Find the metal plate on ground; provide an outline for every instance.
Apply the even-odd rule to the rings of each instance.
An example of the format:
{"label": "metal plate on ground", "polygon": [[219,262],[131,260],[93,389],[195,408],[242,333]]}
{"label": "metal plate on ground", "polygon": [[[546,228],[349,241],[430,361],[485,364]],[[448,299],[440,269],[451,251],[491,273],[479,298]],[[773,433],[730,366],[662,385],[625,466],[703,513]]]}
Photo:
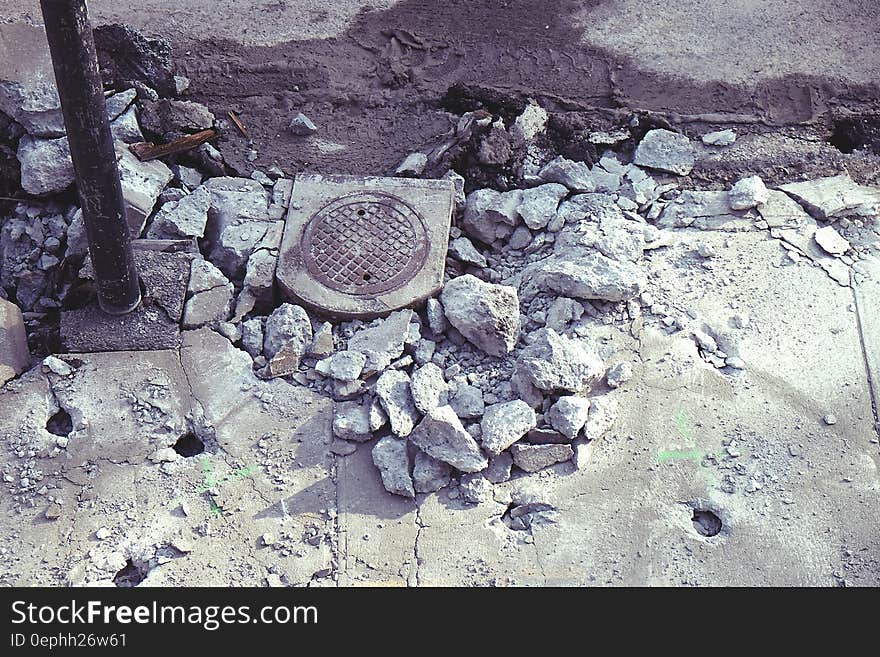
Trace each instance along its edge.
{"label": "metal plate on ground", "polygon": [[316,175],[300,174],[296,178],[276,275],[281,290],[286,299],[341,318],[371,318],[419,303],[436,293],[442,285],[454,199],[454,186],[451,181]]}

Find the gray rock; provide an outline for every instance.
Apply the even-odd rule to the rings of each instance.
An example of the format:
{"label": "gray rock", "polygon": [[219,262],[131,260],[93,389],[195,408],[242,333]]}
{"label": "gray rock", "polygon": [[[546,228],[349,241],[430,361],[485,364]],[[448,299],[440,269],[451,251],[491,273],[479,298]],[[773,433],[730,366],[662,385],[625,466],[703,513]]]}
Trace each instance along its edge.
{"label": "gray rock", "polygon": [[271,314],[266,321],[265,328],[264,346],[263,350],[266,358],[270,360],[277,354],[282,347],[293,342],[294,346],[301,345],[301,354],[305,353],[306,347],[310,345],[312,340],[312,331],[310,319],[303,308],[294,304],[284,303]]}
{"label": "gray rock", "polygon": [[395,175],[400,176],[417,176],[423,173],[427,165],[428,159],[426,154],[419,152],[412,152],[400,163],[395,171]]}
{"label": "gray rock", "polygon": [[575,453],[570,444],[529,445],[518,444],[511,447],[511,451],[514,464],[526,472],[533,473],[555,464],[571,460]]}
{"label": "gray rock", "polygon": [[498,239],[503,239],[510,235],[519,220],[518,208],[522,199],[523,192],[519,190],[514,190],[502,193],[491,189],[483,189],[475,191],[468,195],[462,219],[462,228],[471,236],[485,243],[490,243]]}
{"label": "gray rock", "polygon": [[294,135],[301,136],[305,136],[315,134],[318,130],[314,123],[305,115],[302,113],[298,113],[291,121],[289,125],[289,129]]}
{"label": "gray rock", "polygon": [[197,189],[202,184],[203,178],[202,174],[197,169],[177,164],[171,167],[176,180],[184,187],[188,190],[193,191]]}
{"label": "gray rock", "polygon": [[213,127],[215,118],[208,108],[199,103],[172,99],[161,99],[157,101],[141,103],[142,109],[140,115],[141,126],[151,137],[169,141],[182,135],[194,133]]}
{"label": "gray rock", "polygon": [[372,451],[372,459],[375,466],[379,469],[384,487],[390,493],[410,498],[415,498],[415,492],[412,477],[410,473],[411,464],[407,450],[406,441],[386,435],[377,442]]}
{"label": "gray rock", "polygon": [[413,476],[415,491],[418,493],[428,493],[435,492],[449,485],[451,478],[451,471],[449,465],[422,452],[417,452],[414,459]]}
{"label": "gray rock", "polygon": [[706,134],[701,137],[702,142],[706,145],[724,147],[732,145],[737,140],[737,133],[731,129],[726,129],[724,130],[711,132]]}
{"label": "gray rock", "polygon": [[749,176],[738,181],[728,193],[728,201],[731,208],[735,210],[747,210],[763,204],[768,200],[769,192],[762,179],[758,176]]}
{"label": "gray rock", "polygon": [[616,364],[609,369],[606,374],[606,381],[610,388],[617,388],[632,378],[633,374],[633,369],[630,363],[625,361]]}
{"label": "gray rock", "polygon": [[490,482],[495,484],[502,483],[510,479],[513,460],[509,452],[504,452],[491,458],[487,469],[483,471],[483,476]]}
{"label": "gray rock", "polygon": [[578,320],[583,316],[584,310],[583,305],[576,300],[565,297],[557,297],[551,304],[546,313],[545,322],[546,327],[550,328],[559,333],[563,333],[571,323]]}
{"label": "gray rock", "polygon": [[324,322],[314,333],[312,344],[309,348],[308,353],[313,356],[320,358],[326,357],[330,355],[334,352],[333,327],[329,322]]}
{"label": "gray rock", "polygon": [[340,381],[355,381],[360,375],[363,370],[366,359],[362,353],[354,351],[340,351],[325,359],[318,361],[315,366],[316,371],[324,375]]}
{"label": "gray rock", "polygon": [[526,435],[525,440],[531,444],[563,444],[571,442],[573,440],[555,429],[541,428],[536,428],[529,431]]}
{"label": "gray rock", "polygon": [[427,339],[420,339],[413,354],[413,357],[417,365],[423,365],[431,361],[436,351],[436,343]]}
{"label": "gray rock", "polygon": [[829,225],[818,229],[813,235],[813,238],[820,247],[829,254],[838,255],[842,255],[851,248],[850,242],[844,238],[835,230],[833,226]]}
{"label": "gray rock", "polygon": [[436,298],[427,299],[426,308],[426,314],[429,328],[434,335],[441,335],[448,329],[448,323],[442,305]]}
{"label": "gray rock", "polygon": [[114,140],[129,144],[143,142],[144,137],[139,125],[135,109],[131,108],[110,123],[110,127],[112,136]]}
{"label": "gray rock", "polygon": [[407,437],[412,431],[420,417],[415,405],[411,392],[410,378],[405,372],[397,370],[386,370],[378,379],[376,383],[376,394],[389,418],[392,432],[398,437]]}
{"label": "gray rock", "polygon": [[539,178],[549,183],[558,183],[575,192],[594,192],[595,184],[588,165],[584,162],[572,161],[560,156],[546,164],[538,173]]}
{"label": "gray rock", "polygon": [[185,329],[193,329],[224,321],[229,317],[234,293],[234,287],[212,263],[201,259],[194,259],[191,264],[190,277],[187,294],[188,298],[184,307],[182,324]]}
{"label": "gray rock", "polygon": [[261,244],[265,241],[265,235],[254,252],[248,257],[243,287],[236,308],[236,316],[240,317],[255,310],[262,312],[268,311],[274,303],[274,283],[278,257],[277,249],[261,248]]}
{"label": "gray rock", "polygon": [[25,371],[29,368],[31,359],[28,347],[26,332],[21,311],[15,304],[0,297],[0,386]]}
{"label": "gray rock", "polygon": [[460,480],[459,489],[461,498],[466,502],[472,504],[477,504],[491,500],[493,496],[493,485],[482,474],[477,473],[463,475]]}
{"label": "gray rock", "polygon": [[450,255],[461,262],[483,268],[488,266],[487,259],[477,250],[469,239],[465,237],[460,237],[451,241],[448,250]]}
{"label": "gray rock", "polygon": [[440,406],[430,410],[410,434],[409,439],[422,451],[432,457],[448,464],[463,472],[477,472],[486,468],[488,462],[474,439],[465,429],[451,406]]}
{"label": "gray rock", "polygon": [[880,214],[880,187],[859,185],[852,180],[848,174],[846,173],[837,176],[821,178],[810,181],[786,184],[778,188],[797,201],[816,219],[832,221],[840,217],[854,215],[866,217],[872,217]]}
{"label": "gray rock", "polygon": [[631,262],[613,260],[599,253],[589,253],[554,255],[526,268],[522,276],[521,292],[525,298],[531,298],[536,290],[545,290],[563,296],[581,299],[599,299],[611,301],[624,301],[634,298],[644,290],[647,285],[647,278],[643,269]]}
{"label": "gray rock", "polygon": [[405,343],[409,335],[409,327],[413,317],[412,311],[408,309],[394,312],[375,326],[358,331],[348,342],[348,350],[363,353],[367,358],[365,369],[366,375],[382,371],[403,354]]}
{"label": "gray rock", "polygon": [[482,417],[485,407],[482,391],[477,387],[467,384],[459,384],[451,388],[449,395],[449,403],[459,418],[466,419],[474,419]]}
{"label": "gray rock", "polygon": [[464,190],[465,186],[465,179],[459,174],[451,169],[443,175],[441,179],[453,181],[455,189],[454,205],[456,213],[459,213],[463,211],[466,203],[466,198]]}
{"label": "gray rock", "polygon": [[560,202],[568,193],[568,187],[558,183],[549,183],[523,191],[522,198],[518,211],[524,222],[529,229],[536,230],[544,228],[555,216]]}
{"label": "gray rock", "polygon": [[204,187],[198,187],[192,193],[185,196],[178,201],[166,203],[155,216],[147,232],[147,237],[151,239],[175,239],[196,237],[200,238],[204,236],[211,199],[210,192]]}
{"label": "gray rock", "polygon": [[592,385],[600,380],[605,374],[604,364],[598,355],[584,347],[580,341],[562,336],[551,329],[543,328],[530,335],[531,343],[521,351],[518,361],[535,387],[544,391],[563,390],[574,393],[581,393],[589,391]]}
{"label": "gray rock", "polygon": [[146,224],[147,219],[152,213],[158,197],[173,177],[171,170],[160,160],[142,162],[130,152],[126,144],[116,140],[114,143],[122,190],[126,208],[126,220],[132,237],[140,237]]}
{"label": "gray rock", "polygon": [[606,433],[613,425],[617,418],[619,410],[619,406],[617,400],[606,395],[591,398],[591,406],[588,420],[583,429],[584,436],[589,440],[596,440]]}
{"label": "gray rock", "polygon": [[521,400],[514,400],[509,402],[497,404],[487,407],[481,421],[482,441],[484,448],[493,456],[498,455],[536,426],[537,420],[534,410],[527,404]]}
{"label": "gray rock", "polygon": [[646,134],[636,149],[633,162],[637,165],[646,167],[684,176],[689,174],[693,168],[695,159],[693,146],[687,136],[664,129],[653,129]]}
{"label": "gray rock", "polygon": [[686,227],[690,227],[706,230],[750,230],[754,228],[754,214],[746,211],[735,210],[731,207],[729,194],[721,191],[700,191],[686,190],[664,208],[657,221],[657,227],[662,229]]}
{"label": "gray rock", "polygon": [[413,371],[411,379],[411,392],[416,407],[421,413],[425,414],[436,407],[446,405],[447,401],[448,387],[444,379],[442,370],[435,363],[428,363]]}
{"label": "gray rock", "polygon": [[25,134],[19,141],[17,156],[21,166],[21,186],[27,193],[35,195],[45,195],[59,193],[71,185],[75,180],[75,174],[70,154],[69,144],[66,137],[51,139],[37,138]]}
{"label": "gray rock", "polygon": [[541,409],[544,401],[543,392],[534,386],[528,373],[523,365],[520,362],[516,367],[510,381],[512,390],[514,394],[534,409]]}
{"label": "gray rock", "polygon": [[587,421],[590,407],[590,400],[586,398],[577,396],[563,396],[549,409],[547,417],[551,426],[570,440],[574,440]]}
{"label": "gray rock", "polygon": [[514,231],[507,244],[508,248],[514,250],[522,250],[531,244],[533,238],[532,234],[526,226],[518,226]]}
{"label": "gray rock", "polygon": [[441,300],[447,320],[466,338],[488,354],[495,356],[503,356],[510,352],[516,344],[519,334],[519,305],[516,289],[512,287],[487,283],[471,275],[465,275],[449,281],[445,286],[441,294]]}
{"label": "gray rock", "polygon": [[263,322],[258,318],[253,318],[241,323],[242,342],[242,347],[250,354],[253,359],[263,354],[263,345],[264,341]]}
{"label": "gray rock", "polygon": [[335,402],[334,409],[334,415],[332,425],[332,432],[335,437],[348,441],[363,442],[369,441],[372,437],[372,433],[380,427],[374,429],[371,425],[371,411],[370,406],[351,401]]}
{"label": "gray rock", "polygon": [[246,273],[247,263],[250,257],[264,240],[272,225],[279,222],[249,222],[230,226],[225,229],[219,239],[210,252],[209,257],[228,277],[235,279],[241,279]]}
{"label": "gray rock", "polygon": [[128,110],[137,97],[137,91],[132,88],[114,94],[105,100],[106,110],[108,118],[111,122],[115,120]]}
{"label": "gray rock", "polygon": [[272,227],[276,225],[283,227],[283,222],[270,222],[268,213],[269,193],[262,185],[250,179],[240,178],[219,177],[209,179],[203,184],[211,196],[205,235],[206,239],[212,246],[209,257],[230,279],[239,279],[244,275],[248,257],[254,252],[269,233],[277,232]]}
{"label": "gray rock", "polygon": [[22,125],[29,134],[40,137],[57,137],[64,134],[65,128],[44,29],[21,22],[0,24],[0,110]]}

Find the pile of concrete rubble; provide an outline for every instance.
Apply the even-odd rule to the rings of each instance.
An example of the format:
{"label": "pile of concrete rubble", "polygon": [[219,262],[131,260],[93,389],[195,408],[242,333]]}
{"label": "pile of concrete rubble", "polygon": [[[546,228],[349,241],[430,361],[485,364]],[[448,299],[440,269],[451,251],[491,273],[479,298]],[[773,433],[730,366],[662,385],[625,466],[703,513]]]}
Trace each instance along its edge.
{"label": "pile of concrete rubble", "polygon": [[[400,310],[381,320],[332,323],[297,305],[277,302],[275,267],[294,182],[280,168],[252,172],[249,179],[229,174],[221,154],[207,143],[172,164],[139,161],[126,146],[148,138],[160,142],[208,128],[235,129],[198,103],[161,96],[140,80],[108,97],[108,112],[115,138],[131,236],[137,239],[197,240],[201,254],[192,264],[182,326],[186,329],[211,327],[252,356],[257,375],[311,388],[335,400],[332,451],[342,457],[371,441],[373,459],[388,492],[412,498],[459,482],[457,493],[473,503],[491,495],[492,484],[568,461],[584,468],[593,443],[612,427],[618,410],[613,391],[632,377],[632,363],[602,359],[602,345],[594,342],[595,327],[615,323],[636,335],[645,324],[691,335],[707,363],[732,376],[748,366],[733,343],[698,318],[676,312],[672,303],[647,293],[650,255],[676,243],[676,230],[765,231],[769,239],[778,239],[791,260],[815,263],[840,285],[849,285],[860,259],[879,244],[880,189],[855,184],[846,174],[768,189],[758,176],[745,177],[728,190],[683,190],[678,187],[695,165],[695,149],[687,136],[660,128],[647,131],[627,162],[612,146],[592,165],[558,156],[539,144],[549,115],[533,103],[508,128],[500,118],[473,117],[525,140],[530,151],[519,173],[520,189],[472,189],[460,175],[449,171],[459,190],[443,291],[418,310]],[[0,107],[7,144],[16,133],[21,188],[40,201],[20,202],[0,221],[0,291],[23,311],[0,299],[0,345],[15,353],[0,352],[0,384],[31,366],[23,334],[27,325],[34,351],[42,328],[83,284],[76,276],[87,254],[81,214],[65,193],[75,181],[56,98],[43,87],[0,83]],[[397,170],[400,175],[421,175],[428,155],[412,153]],[[703,136],[704,144],[719,150],[737,137],[729,130]],[[315,130],[306,117],[296,116],[290,130],[305,137]],[[181,93],[186,81],[163,82],[163,93]],[[708,267],[715,252],[707,245],[694,256]]]}

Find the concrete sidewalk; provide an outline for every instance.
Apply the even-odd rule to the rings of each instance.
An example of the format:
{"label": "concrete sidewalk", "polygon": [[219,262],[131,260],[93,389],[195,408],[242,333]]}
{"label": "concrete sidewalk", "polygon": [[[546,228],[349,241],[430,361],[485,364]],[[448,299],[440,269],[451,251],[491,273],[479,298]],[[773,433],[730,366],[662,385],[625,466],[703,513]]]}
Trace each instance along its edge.
{"label": "concrete sidewalk", "polygon": [[[624,357],[637,363],[635,377],[612,395],[620,404],[620,420],[595,446],[591,463],[579,470],[569,463],[497,485],[492,500],[468,506],[454,487],[410,501],[385,492],[366,444],[345,458],[330,453],[330,402],[298,386],[255,379],[248,356],[208,329],[185,333],[181,351],[68,355],[69,376],[38,368],[0,390],[0,434],[6,438],[1,463],[7,495],[1,522],[0,583],[24,585],[108,584],[125,566],[147,585],[877,585],[880,581],[880,487],[878,438],[862,343],[878,344],[876,277],[857,285],[860,314],[854,313],[853,290],[837,284],[818,268],[788,260],[777,242],[762,233],[725,234],[684,229],[669,254],[651,256],[650,292],[690,290],[676,296],[676,308],[700,317],[728,317],[749,310],[747,328],[719,327],[735,336],[747,368],[725,375],[703,361],[691,337],[648,325],[635,337],[613,325],[596,337],[605,358]],[[713,268],[684,289],[675,261],[698,243],[718,242]],[[46,431],[46,422],[61,407],[69,413],[73,430],[65,441]],[[168,448],[193,431],[204,440],[204,453],[185,457]],[[719,517],[721,531],[709,537],[700,521]],[[530,509],[525,526],[510,522],[512,509]]]}

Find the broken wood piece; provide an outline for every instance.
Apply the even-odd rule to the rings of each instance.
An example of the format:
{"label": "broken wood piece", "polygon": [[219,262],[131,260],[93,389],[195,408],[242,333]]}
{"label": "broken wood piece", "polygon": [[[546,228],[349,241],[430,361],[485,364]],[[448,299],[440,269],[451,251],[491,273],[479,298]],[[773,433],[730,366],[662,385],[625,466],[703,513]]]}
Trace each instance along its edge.
{"label": "broken wood piece", "polygon": [[150,161],[163,157],[191,150],[216,137],[218,132],[214,129],[208,129],[193,134],[182,137],[166,144],[157,145],[151,142],[142,142],[129,145],[129,150],[142,162]]}
{"label": "broken wood piece", "polygon": [[232,121],[235,126],[241,133],[245,138],[249,139],[249,132],[235,112],[230,110],[226,113]]}

